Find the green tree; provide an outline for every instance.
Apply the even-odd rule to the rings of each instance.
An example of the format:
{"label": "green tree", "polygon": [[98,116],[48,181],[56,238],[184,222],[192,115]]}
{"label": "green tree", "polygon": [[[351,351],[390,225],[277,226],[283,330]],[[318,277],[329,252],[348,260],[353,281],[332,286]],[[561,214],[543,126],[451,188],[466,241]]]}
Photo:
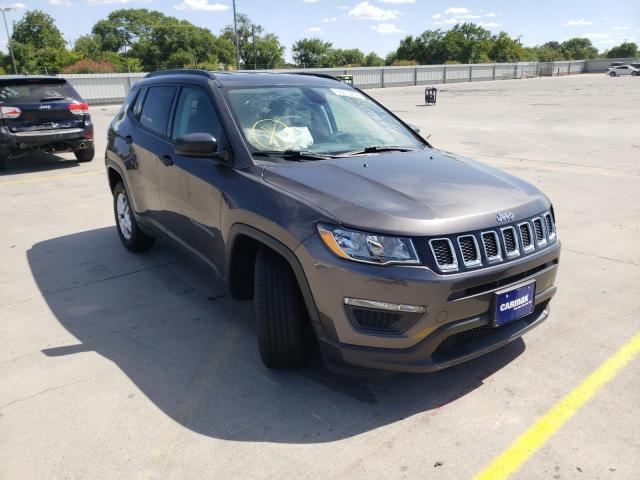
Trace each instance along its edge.
{"label": "green tree", "polygon": [[516,62],[522,60],[525,56],[525,49],[518,40],[512,38],[505,32],[501,32],[492,38],[491,46],[489,52],[489,57],[496,62]]}
{"label": "green tree", "polygon": [[617,46],[611,48],[607,53],[607,58],[629,58],[636,57],[638,50],[636,43],[626,41],[621,44]]}
{"label": "green tree", "polygon": [[359,49],[355,48],[353,49],[335,49],[330,52],[329,61],[331,67],[350,66],[359,66],[364,64],[365,58],[364,54]]}
{"label": "green tree", "polygon": [[386,61],[374,52],[369,52],[365,57],[364,61],[364,65],[369,66],[384,66]]}
{"label": "green tree", "polygon": [[565,57],[570,60],[579,59],[589,59],[598,57],[598,52],[597,48],[593,46],[591,40],[584,38],[575,37],[565,41],[560,44],[560,47]]}
{"label": "green tree", "polygon": [[27,45],[31,45],[38,50],[47,48],[60,49],[65,49],[65,42],[59,29],[56,27],[54,19],[49,15],[39,10],[33,10],[27,12],[22,19],[15,24],[11,41]]}
{"label": "green tree", "polygon": [[465,23],[456,25],[445,34],[442,40],[447,61],[453,60],[462,63],[481,63],[489,61],[489,53],[491,46],[491,32],[481,26],[471,23]]}
{"label": "green tree", "polygon": [[26,13],[22,19],[15,24],[12,36],[12,45],[19,71],[34,73],[56,73],[69,64],[77,60],[78,56],[66,50],[64,40],[52,17],[38,9]]}
{"label": "green tree", "polygon": [[[237,19],[238,43],[241,63],[247,68],[251,68],[255,65],[260,68],[265,67],[276,67],[284,64],[284,55],[285,47],[280,43],[279,39],[276,35],[269,33],[262,35],[264,31],[263,26],[253,23],[247,15],[238,13]],[[235,46],[236,35],[233,23],[223,28],[221,32],[221,37],[229,41]]]}
{"label": "green tree", "polygon": [[96,60],[100,56],[103,51],[102,48],[102,44],[99,38],[96,35],[91,34],[87,35],[84,35],[78,38],[75,42],[73,46],[73,51],[83,56],[83,58],[88,59]]}
{"label": "green tree", "polygon": [[330,57],[333,50],[331,43],[317,38],[304,38],[297,41],[292,45],[292,57],[295,64],[299,66],[308,66],[312,67],[317,66],[329,66],[331,59]]}
{"label": "green tree", "polygon": [[83,38],[79,48],[87,52],[95,48],[97,43],[101,52],[112,52],[129,59],[130,64],[137,61],[136,68],[140,65],[147,69],[172,68],[205,64],[217,66],[218,62],[230,63],[234,57],[230,54],[232,46],[225,40],[215,37],[208,29],[195,26],[187,21],[164,15],[160,12],[143,9],[122,9],[111,12],[107,18],[97,22],[92,29],[92,38]]}

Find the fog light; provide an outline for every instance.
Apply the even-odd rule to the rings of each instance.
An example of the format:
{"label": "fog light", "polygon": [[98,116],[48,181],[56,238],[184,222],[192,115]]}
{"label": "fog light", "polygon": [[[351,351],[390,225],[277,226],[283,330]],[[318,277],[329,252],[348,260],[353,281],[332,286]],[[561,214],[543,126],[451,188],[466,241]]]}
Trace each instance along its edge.
{"label": "fog light", "polygon": [[345,306],[346,305],[382,310],[411,313],[426,313],[426,307],[418,305],[398,304],[394,303],[368,300],[346,297],[344,299]]}

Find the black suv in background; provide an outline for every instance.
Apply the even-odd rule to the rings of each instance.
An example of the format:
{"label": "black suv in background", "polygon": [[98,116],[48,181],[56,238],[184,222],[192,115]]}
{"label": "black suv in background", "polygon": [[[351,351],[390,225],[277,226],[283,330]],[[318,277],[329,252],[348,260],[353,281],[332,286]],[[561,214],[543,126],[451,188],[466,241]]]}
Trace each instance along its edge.
{"label": "black suv in background", "polygon": [[548,317],[560,252],[553,209],[548,198],[534,186],[511,175],[475,161],[433,148],[416,131],[365,93],[330,77],[319,75],[177,71],[155,73],[136,83],[110,126],[105,157],[118,234],[125,247],[136,252],[151,247],[156,236],[166,237],[210,266],[227,283],[234,299],[254,299],[259,349],[267,367],[290,367],[302,362],[311,338],[316,338],[328,365],[423,372],[448,367],[505,345],[543,322]]}
{"label": "black suv in background", "polygon": [[63,78],[47,76],[1,76],[0,81],[0,169],[5,168],[8,159],[33,150],[41,150],[52,153],[73,151],[78,161],[83,162],[91,161],[94,157],[93,128],[87,105],[73,87]]}

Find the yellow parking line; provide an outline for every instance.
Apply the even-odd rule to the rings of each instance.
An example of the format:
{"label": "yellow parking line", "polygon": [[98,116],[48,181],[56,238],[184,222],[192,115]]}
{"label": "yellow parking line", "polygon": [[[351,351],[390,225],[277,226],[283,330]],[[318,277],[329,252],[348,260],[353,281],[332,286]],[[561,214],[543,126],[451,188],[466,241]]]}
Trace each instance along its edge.
{"label": "yellow parking line", "polygon": [[555,405],[527,431],[523,434],[505,451],[498,457],[484,470],[475,476],[474,480],[505,479],[518,470],[523,463],[541,447],[545,444],[548,439],[606,384],[610,381],[628,364],[640,353],[640,333],[638,333],[612,356],[593,372],[578,386],[568,394]]}
{"label": "yellow parking line", "polygon": [[69,174],[61,175],[54,175],[41,177],[31,178],[7,182],[0,182],[0,187],[4,186],[34,183],[66,178],[82,176],[94,175],[98,174],[102,174],[105,172],[102,170],[95,170],[93,171],[85,172]]}

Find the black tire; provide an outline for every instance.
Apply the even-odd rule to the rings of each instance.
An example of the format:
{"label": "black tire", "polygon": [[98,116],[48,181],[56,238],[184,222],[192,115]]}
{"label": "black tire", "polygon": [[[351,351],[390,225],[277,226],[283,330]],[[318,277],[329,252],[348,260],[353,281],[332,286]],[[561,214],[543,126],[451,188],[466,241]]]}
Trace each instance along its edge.
{"label": "black tire", "polygon": [[635,71],[630,74],[633,76],[638,76],[640,73]]}
{"label": "black tire", "polygon": [[305,356],[303,326],[305,315],[305,305],[297,281],[290,267],[283,258],[267,248],[263,248],[258,253],[255,266],[255,281],[254,304],[258,335],[259,350],[263,363],[269,368],[287,368],[294,367],[302,363]]}
{"label": "black tire", "polygon": [[[131,251],[137,252],[149,249],[153,244],[155,239],[142,231],[137,224],[133,213],[127,192],[122,182],[118,182],[113,191],[113,204],[116,227],[121,241],[125,247]],[[122,202],[123,198],[126,203],[126,207],[120,214],[118,208],[118,202]],[[126,226],[122,226],[126,219]]]}
{"label": "black tire", "polygon": [[83,149],[75,150],[74,153],[78,162],[84,163],[85,162],[89,162],[93,160],[95,154],[95,150],[93,146],[91,146],[91,147]]}
{"label": "black tire", "polygon": [[610,72],[609,74],[611,77],[615,77],[616,76],[616,72],[612,72],[614,71]]}
{"label": "black tire", "polygon": [[8,158],[5,156],[0,155],[0,171],[3,171],[7,169],[8,162]]}

